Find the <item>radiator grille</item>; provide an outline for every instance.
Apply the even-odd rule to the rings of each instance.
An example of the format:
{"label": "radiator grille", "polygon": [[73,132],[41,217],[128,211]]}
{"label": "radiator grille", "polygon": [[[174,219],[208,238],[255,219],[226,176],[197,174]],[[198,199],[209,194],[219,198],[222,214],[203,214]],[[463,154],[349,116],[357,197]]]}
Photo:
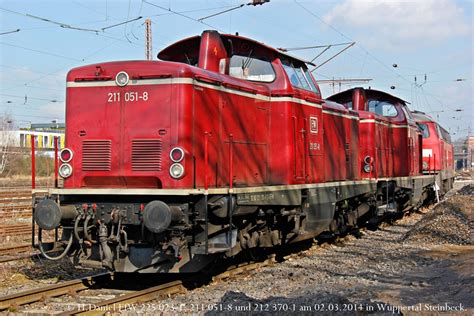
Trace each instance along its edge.
{"label": "radiator grille", "polygon": [[111,140],[84,140],[82,144],[82,171],[111,171]]}
{"label": "radiator grille", "polygon": [[162,149],[162,144],[161,140],[157,139],[137,139],[132,141],[132,171],[161,171]]}

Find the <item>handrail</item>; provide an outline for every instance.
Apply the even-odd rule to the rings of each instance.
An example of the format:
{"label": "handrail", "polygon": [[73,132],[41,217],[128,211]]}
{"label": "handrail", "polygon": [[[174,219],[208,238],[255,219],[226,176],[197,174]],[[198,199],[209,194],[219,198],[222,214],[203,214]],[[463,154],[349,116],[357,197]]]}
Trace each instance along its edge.
{"label": "handrail", "polygon": [[222,85],[222,81],[221,81],[217,79],[206,77],[198,75],[196,75],[195,78],[198,81],[210,84],[219,86]]}
{"label": "handrail", "polygon": [[36,173],[35,175],[36,170],[35,165],[35,140],[36,136],[35,135],[31,135],[31,173],[32,171],[31,177],[32,185],[32,189],[35,189],[35,183],[36,183],[35,179]]}
{"label": "handrail", "polygon": [[208,141],[209,133],[206,131],[204,134],[205,139],[204,140],[204,164],[205,162],[204,171],[204,189],[207,190],[208,190]]}
{"label": "handrail", "polygon": [[258,90],[247,87],[242,86],[226,82],[225,82],[221,85],[227,88],[236,90],[246,92],[253,94],[257,94],[258,92]]}
{"label": "handrail", "polygon": [[232,190],[233,186],[233,134],[230,134],[229,137],[229,189]]}
{"label": "handrail", "polygon": [[54,136],[53,138],[54,144],[54,187],[57,188],[58,188],[58,174],[59,170],[58,155],[58,136]]}

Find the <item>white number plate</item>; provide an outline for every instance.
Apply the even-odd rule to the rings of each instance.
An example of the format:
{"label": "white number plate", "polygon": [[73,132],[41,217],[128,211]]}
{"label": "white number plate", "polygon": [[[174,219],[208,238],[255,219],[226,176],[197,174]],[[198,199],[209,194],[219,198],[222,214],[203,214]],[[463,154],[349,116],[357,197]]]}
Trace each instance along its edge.
{"label": "white number plate", "polygon": [[110,103],[119,102],[122,100],[125,102],[130,102],[147,101],[149,97],[149,93],[147,92],[141,92],[143,93],[135,92],[127,92],[123,93],[117,92],[109,92],[107,96],[107,102]]}

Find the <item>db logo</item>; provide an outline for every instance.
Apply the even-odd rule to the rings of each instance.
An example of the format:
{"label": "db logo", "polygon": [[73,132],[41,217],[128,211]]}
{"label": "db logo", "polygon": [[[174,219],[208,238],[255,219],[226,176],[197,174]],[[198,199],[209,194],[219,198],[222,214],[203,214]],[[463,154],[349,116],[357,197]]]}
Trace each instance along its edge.
{"label": "db logo", "polygon": [[318,132],[318,121],[317,117],[310,117],[310,132],[314,134],[317,134]]}

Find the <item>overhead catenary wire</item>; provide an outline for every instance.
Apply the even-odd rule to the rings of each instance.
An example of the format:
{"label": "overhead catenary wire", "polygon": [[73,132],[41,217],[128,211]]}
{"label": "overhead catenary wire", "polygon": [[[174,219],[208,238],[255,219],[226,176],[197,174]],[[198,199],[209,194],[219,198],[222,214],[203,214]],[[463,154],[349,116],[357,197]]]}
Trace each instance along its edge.
{"label": "overhead catenary wire", "polygon": [[145,3],[155,7],[159,8],[163,10],[168,11],[174,14],[185,18],[205,25],[217,30],[221,32],[225,32],[224,31],[212,25],[189,16],[185,15],[181,13],[170,9],[171,8],[166,8],[162,6],[149,2],[145,0],[141,0]]}
{"label": "overhead catenary wire", "polygon": [[19,95],[15,95],[7,94],[0,93],[0,96],[5,96],[17,98],[23,98],[27,97],[28,99],[37,100],[53,102],[54,103],[59,102],[63,102],[65,101],[53,99],[40,98],[38,97],[33,97],[25,95],[23,96]]}
{"label": "overhead catenary wire", "polygon": [[[335,58],[339,55],[341,54],[348,49],[356,44],[356,42],[352,42],[347,46],[331,57],[322,63],[318,65],[313,69],[310,71],[313,72],[317,69],[328,63],[330,61]],[[318,55],[318,56],[313,59],[314,62],[314,59],[320,56],[321,54]]]}
{"label": "overhead catenary wire", "polygon": [[143,18],[142,16],[138,16],[138,17],[132,19],[119,23],[102,28],[100,29],[103,31],[107,29],[113,28],[118,26],[122,25],[135,21],[139,20]]}
{"label": "overhead catenary wire", "polygon": [[30,48],[22,46],[9,43],[5,42],[0,42],[0,44],[12,47],[18,48],[35,52],[51,56],[55,57],[62,58],[70,60],[79,61],[83,61],[83,59],[79,59],[68,56],[66,56],[54,53],[44,51]]}
{"label": "overhead catenary wire", "polygon": [[235,7],[219,12],[206,16],[202,18],[199,18],[198,21],[202,22],[205,18],[206,19],[219,15],[235,10],[241,8],[245,6],[247,4],[242,4],[240,5]]}
{"label": "overhead catenary wire", "polygon": [[13,33],[20,32],[20,29],[17,29],[15,30],[3,32],[0,33],[0,35],[4,35]]}
{"label": "overhead catenary wire", "polygon": [[310,46],[300,47],[280,48],[276,48],[284,52],[299,50],[306,50],[311,49],[322,48],[338,46],[343,46],[352,44],[354,42],[348,42],[344,43],[340,43],[321,45]]}
{"label": "overhead catenary wire", "polygon": [[[309,14],[330,28],[341,36],[350,41],[353,42],[353,39],[343,33],[329,23],[325,22],[323,19],[313,12],[300,3],[296,0],[294,0],[294,3],[300,7]],[[356,45],[364,51],[364,52],[378,63],[388,70],[395,73],[392,68],[388,66],[378,58],[374,55],[371,53],[360,44]],[[398,77],[411,84],[411,81],[398,75]]]}
{"label": "overhead catenary wire", "polygon": [[99,31],[94,29],[90,29],[75,27],[65,23],[55,21],[45,18],[29,14],[25,14],[25,16],[36,19],[46,22],[58,25],[63,28],[71,29],[75,30],[91,32],[99,32]]}

